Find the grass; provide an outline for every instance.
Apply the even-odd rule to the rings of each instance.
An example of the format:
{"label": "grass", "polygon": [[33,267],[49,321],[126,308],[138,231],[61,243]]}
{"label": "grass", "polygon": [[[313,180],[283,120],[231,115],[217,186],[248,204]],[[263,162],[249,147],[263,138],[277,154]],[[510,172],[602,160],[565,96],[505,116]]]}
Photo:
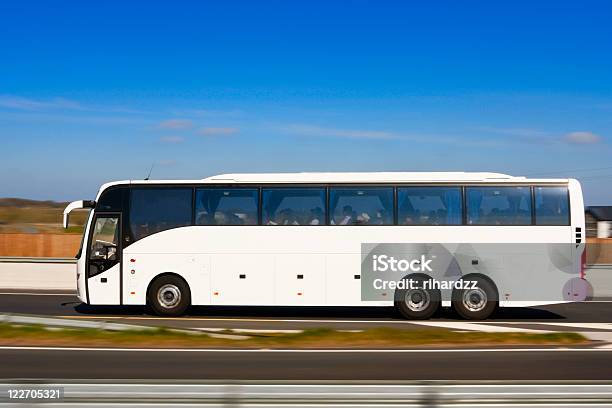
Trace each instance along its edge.
{"label": "grass", "polygon": [[554,333],[507,333],[457,332],[441,329],[413,330],[405,330],[390,328],[375,328],[357,332],[342,332],[327,328],[309,329],[299,333],[257,334],[248,334],[246,339],[232,339],[212,337],[205,333],[190,333],[160,328],[150,330],[115,332],[96,329],[56,329],[50,330],[41,326],[0,324],[0,345],[64,346],[137,347],[171,348],[175,347],[194,348],[271,348],[275,349],[292,348],[399,348],[454,346],[545,345],[572,345],[588,343],[588,340],[579,334],[566,332]]}
{"label": "grass", "polygon": [[70,218],[71,226],[67,231],[62,229],[63,210],[68,203],[58,203],[47,201],[40,201],[16,199],[6,199],[0,198],[0,232],[27,232],[31,231],[42,232],[56,232],[81,233],[89,212],[85,210],[76,211],[72,213]]}

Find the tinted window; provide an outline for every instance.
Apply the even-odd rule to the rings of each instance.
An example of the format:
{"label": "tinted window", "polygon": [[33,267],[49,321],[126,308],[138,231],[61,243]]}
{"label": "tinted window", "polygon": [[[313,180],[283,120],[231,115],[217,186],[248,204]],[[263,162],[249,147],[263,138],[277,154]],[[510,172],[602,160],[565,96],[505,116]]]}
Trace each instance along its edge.
{"label": "tinted window", "polygon": [[325,189],[321,188],[281,188],[279,189],[263,189],[263,221],[264,225],[325,225]]}
{"label": "tinted window", "polygon": [[529,187],[468,187],[466,190],[468,224],[479,225],[527,225],[531,224],[531,196]]}
{"label": "tinted window", "polygon": [[257,225],[258,221],[258,189],[244,188],[210,188],[196,190],[196,225]]}
{"label": "tinted window", "polygon": [[331,225],[393,225],[393,188],[390,187],[386,188],[356,187],[354,188],[330,188],[330,203]]}
{"label": "tinted window", "polygon": [[398,188],[398,221],[400,225],[459,225],[462,221],[462,206],[461,189],[458,187],[407,187],[405,188]]}
{"label": "tinted window", "polygon": [[569,204],[568,191],[567,187],[535,187],[535,199],[536,225],[569,225]]}
{"label": "tinted window", "polygon": [[99,211],[121,211],[123,206],[123,195],[124,189],[119,187],[115,187],[104,191],[101,196],[96,205],[96,209]]}
{"label": "tinted window", "polygon": [[130,225],[133,236],[135,240],[142,238],[155,233],[173,228],[190,225],[192,216],[192,188],[136,188],[132,190],[130,212]]}

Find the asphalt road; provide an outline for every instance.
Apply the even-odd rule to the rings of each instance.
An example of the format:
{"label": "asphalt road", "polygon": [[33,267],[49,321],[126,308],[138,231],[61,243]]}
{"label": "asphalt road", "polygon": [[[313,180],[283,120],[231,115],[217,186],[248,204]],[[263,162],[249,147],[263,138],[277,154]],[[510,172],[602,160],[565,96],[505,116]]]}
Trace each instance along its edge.
{"label": "asphalt road", "polygon": [[[160,318],[150,314],[145,307],[126,307],[90,306],[81,304],[75,296],[70,294],[58,295],[51,292],[34,292],[28,294],[12,291],[0,291],[0,313],[18,313],[127,322],[134,324],[153,325],[186,328],[237,328],[271,330],[300,329],[316,327],[328,327],[340,329],[361,329],[379,326],[388,326],[407,329],[422,329],[428,327],[401,319],[392,308],[363,307],[357,308],[329,307],[225,307],[218,306],[193,307],[182,318]],[[588,303],[560,304],[535,308],[502,308],[491,318],[487,320],[487,324],[509,324],[515,327],[526,327],[534,329],[548,329],[551,325],[560,324],[554,330],[589,331],[588,327],[579,329],[571,325],[575,323],[581,324],[612,323],[612,302],[590,302]],[[449,309],[443,308],[430,322],[462,322],[459,318]]]}
{"label": "asphalt road", "polygon": [[0,378],[8,379],[29,378],[64,379],[68,378],[91,379],[173,379],[178,380],[201,379],[298,380],[610,380],[612,376],[612,349],[573,351],[559,349],[528,351],[441,351],[377,352],[260,351],[194,351],[180,350],[162,351],[62,350],[8,349],[0,348]]}
{"label": "asphalt road", "polygon": [[[468,350],[354,351],[280,351],[252,350],[246,351],[174,350],[46,349],[0,347],[0,378],[160,379],[291,380],[610,380],[612,376],[612,347],[572,350],[558,348],[526,350],[507,349]],[[27,294],[9,293],[5,291],[0,294],[0,313],[19,313],[114,321],[180,327],[248,327],[262,329],[304,328],[325,326],[345,329],[378,326],[390,326],[408,329],[425,327],[396,317],[392,310],[383,308],[195,307],[183,318],[164,319],[149,315],[144,308],[94,307],[80,304],[74,296],[43,293]],[[570,331],[573,323],[608,327],[612,320],[612,303],[584,303],[549,306],[539,308],[503,309],[487,324],[513,324],[520,326],[544,327],[548,324],[567,324]],[[444,311],[430,321],[436,324],[460,322],[450,311]]]}

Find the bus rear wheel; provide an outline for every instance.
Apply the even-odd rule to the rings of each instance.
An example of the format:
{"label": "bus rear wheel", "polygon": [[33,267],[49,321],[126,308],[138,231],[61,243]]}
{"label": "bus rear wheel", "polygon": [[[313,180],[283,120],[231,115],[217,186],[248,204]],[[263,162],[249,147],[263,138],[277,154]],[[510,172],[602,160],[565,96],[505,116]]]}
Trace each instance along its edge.
{"label": "bus rear wheel", "polygon": [[157,278],[151,283],[148,294],[148,302],[150,306],[157,315],[164,316],[178,316],[183,314],[190,305],[191,301],[189,288],[186,282],[180,277],[173,275],[164,275]]}
{"label": "bus rear wheel", "polygon": [[464,281],[476,282],[473,286],[465,289],[457,290],[453,290],[452,301],[452,308],[463,318],[469,320],[483,320],[488,318],[496,309],[498,305],[498,297],[497,290],[492,282],[487,279],[480,277],[468,276],[463,278]]}
{"label": "bus rear wheel", "polygon": [[425,288],[423,283],[431,278],[427,276],[418,274],[405,277],[404,280],[411,280],[417,283],[414,288],[396,290],[395,295],[395,309],[405,318],[415,320],[424,320],[428,319],[439,309],[441,296],[440,291],[436,289]]}

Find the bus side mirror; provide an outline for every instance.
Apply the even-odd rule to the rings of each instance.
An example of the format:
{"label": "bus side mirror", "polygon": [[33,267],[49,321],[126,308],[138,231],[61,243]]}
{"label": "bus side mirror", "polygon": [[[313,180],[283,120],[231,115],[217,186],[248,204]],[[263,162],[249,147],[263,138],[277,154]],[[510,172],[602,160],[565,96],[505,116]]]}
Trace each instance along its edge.
{"label": "bus side mirror", "polygon": [[64,229],[68,228],[69,222],[69,214],[74,210],[78,209],[91,208],[95,208],[96,202],[91,200],[81,200],[75,201],[70,203],[65,209],[63,213],[63,227]]}

